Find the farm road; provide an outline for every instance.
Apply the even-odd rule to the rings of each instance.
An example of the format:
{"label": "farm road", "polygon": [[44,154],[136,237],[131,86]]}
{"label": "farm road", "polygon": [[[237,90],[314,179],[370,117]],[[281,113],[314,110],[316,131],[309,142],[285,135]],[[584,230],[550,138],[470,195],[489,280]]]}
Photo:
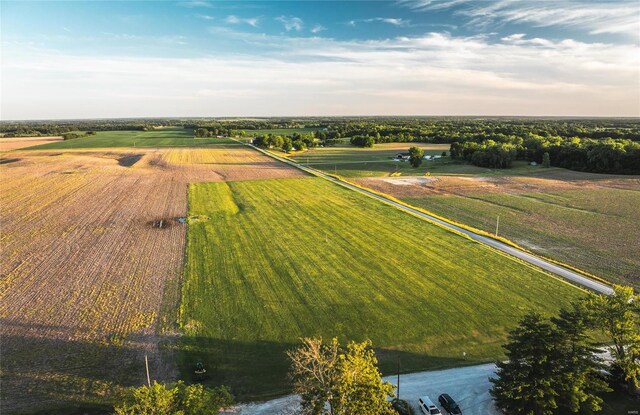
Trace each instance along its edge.
{"label": "farm road", "polygon": [[[412,406],[416,414],[420,414],[417,399],[427,394],[437,405],[437,397],[442,393],[448,393],[457,401],[465,415],[495,415],[499,414],[492,401],[489,391],[491,384],[488,379],[493,376],[496,368],[494,364],[482,365],[436,371],[429,371],[400,375],[400,398],[408,401]],[[260,403],[243,404],[236,407],[232,413],[244,415],[286,415],[295,414],[299,407],[299,397],[295,395],[290,395],[284,397]],[[387,376],[383,379],[397,386],[397,376]]]}
{"label": "farm road", "polygon": [[494,239],[478,234],[450,223],[377,194],[361,188],[317,170],[292,161],[256,147],[248,143],[247,145],[262,153],[299,169],[315,176],[320,177],[333,182],[344,187],[368,196],[424,219],[438,224],[446,228],[465,235],[478,242],[492,247],[529,263],[565,279],[599,293],[609,295],[613,294],[613,290],[610,286],[592,279],[529,253],[518,249]]}

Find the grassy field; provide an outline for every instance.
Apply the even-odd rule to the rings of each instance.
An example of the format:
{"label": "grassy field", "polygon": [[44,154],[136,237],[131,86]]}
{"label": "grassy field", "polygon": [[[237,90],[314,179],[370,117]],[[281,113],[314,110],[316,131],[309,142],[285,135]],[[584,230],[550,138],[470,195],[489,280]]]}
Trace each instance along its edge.
{"label": "grassy field", "polygon": [[491,232],[495,230],[497,216],[500,216],[500,234],[543,255],[565,262],[616,282],[639,286],[638,275],[631,275],[640,269],[640,259],[638,252],[640,229],[640,192],[620,189],[588,189],[514,194],[504,193],[492,193],[468,195],[452,195],[404,198],[407,202],[480,229]]}
{"label": "grassy field", "polygon": [[331,147],[317,148],[301,153],[294,153],[291,157],[294,161],[331,173],[335,173],[345,177],[365,177],[388,176],[392,174],[424,174],[432,168],[437,161],[426,161],[417,169],[412,168],[408,162],[397,162],[390,159],[400,152],[406,153],[411,146],[421,147],[426,155],[440,155],[444,152],[449,152],[449,144],[399,143],[376,144],[373,149],[366,149],[347,145]]}
{"label": "grassy field", "polygon": [[33,147],[29,149],[73,149],[88,148],[149,147],[191,147],[204,146],[212,144],[238,144],[237,142],[226,138],[218,138],[198,139],[194,138],[193,131],[189,129],[177,128],[166,128],[150,131],[111,131],[97,132],[95,136],[82,137],[75,139],[56,142]]}
{"label": "grassy field", "polygon": [[342,340],[372,338],[384,373],[392,372],[399,356],[405,372],[484,362],[500,357],[506,331],[530,308],[549,314],[571,299],[581,295],[582,291],[539,271],[471,241],[363,196],[315,178],[244,182],[204,183],[190,185],[186,275],[183,283],[180,319],[185,336],[180,339],[182,373],[188,377],[197,361],[203,361],[209,370],[211,383],[228,383],[240,399],[263,398],[288,391],[286,376],[288,364],[283,352],[297,345],[301,336],[339,336]]}

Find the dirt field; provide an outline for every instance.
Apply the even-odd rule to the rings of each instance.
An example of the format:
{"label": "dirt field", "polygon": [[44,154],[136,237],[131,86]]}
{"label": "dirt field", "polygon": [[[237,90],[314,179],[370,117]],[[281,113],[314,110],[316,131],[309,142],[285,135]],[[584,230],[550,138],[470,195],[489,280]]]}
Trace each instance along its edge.
{"label": "dirt field", "polygon": [[4,138],[0,138],[0,152],[15,150],[39,145],[46,144],[58,141],[62,141],[62,136],[48,136],[46,137],[20,137]]}
{"label": "dirt field", "polygon": [[[97,402],[100,397],[109,397],[122,385],[139,384],[144,378],[144,353],[149,354],[152,378],[170,379],[176,370],[159,345],[171,341],[182,269],[186,227],[178,220],[187,212],[187,186],[189,182],[296,177],[303,175],[248,149],[236,146],[234,148],[89,151],[14,151],[9,161],[0,166],[0,245],[2,252],[0,295],[0,333],[2,340],[2,384],[1,405],[3,413],[30,411],[37,408],[72,407],[77,402]],[[200,164],[179,164],[179,160],[200,160]]]}

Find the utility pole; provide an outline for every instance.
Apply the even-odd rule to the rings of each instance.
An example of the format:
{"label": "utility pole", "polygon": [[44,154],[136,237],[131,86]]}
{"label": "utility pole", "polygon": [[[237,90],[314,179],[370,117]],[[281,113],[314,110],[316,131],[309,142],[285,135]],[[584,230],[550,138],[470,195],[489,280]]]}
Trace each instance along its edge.
{"label": "utility pole", "polygon": [[496,238],[498,236],[499,224],[499,214],[497,217],[496,228],[495,234]]}
{"label": "utility pole", "polygon": [[398,355],[397,366],[397,399],[400,399],[400,355]]}
{"label": "utility pole", "polygon": [[150,380],[149,370],[148,363],[147,355],[145,353],[145,362],[147,378],[148,383],[148,387],[151,387]]}

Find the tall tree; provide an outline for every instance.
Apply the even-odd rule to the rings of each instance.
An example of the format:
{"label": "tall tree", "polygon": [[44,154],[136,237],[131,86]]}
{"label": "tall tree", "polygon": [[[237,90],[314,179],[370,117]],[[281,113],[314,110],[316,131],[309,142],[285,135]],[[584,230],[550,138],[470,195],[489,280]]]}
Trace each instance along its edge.
{"label": "tall tree", "polygon": [[516,328],[511,331],[508,337],[508,342],[504,347],[509,361],[503,362],[498,362],[497,378],[489,379],[494,385],[490,391],[495,400],[497,406],[509,413],[521,415],[552,415],[554,410],[558,407],[557,402],[558,393],[557,388],[557,380],[560,376],[559,369],[560,357],[557,350],[558,334],[554,327],[537,313],[530,313],[524,317]]}
{"label": "tall tree", "polygon": [[561,371],[558,380],[558,403],[572,412],[577,412],[585,407],[591,411],[599,411],[602,407],[602,398],[598,395],[602,392],[610,391],[606,381],[600,373],[605,366],[597,353],[601,351],[590,342],[587,332],[592,326],[589,313],[584,302],[580,301],[571,304],[569,308],[561,309],[557,317],[551,318],[557,329],[560,352],[559,363]]}
{"label": "tall tree", "polygon": [[[324,413],[324,409],[327,402],[331,403],[336,374],[336,368],[340,347],[337,338],[333,338],[330,343],[324,344],[321,338],[304,338],[301,346],[296,349],[286,352],[291,361],[290,375],[293,381],[294,391],[302,397],[302,413],[315,415]],[[333,414],[333,408],[330,408],[330,413]]]}
{"label": "tall tree", "polygon": [[409,148],[409,161],[412,167],[416,168],[420,166],[422,162],[423,158],[423,154],[424,154],[422,149],[414,146],[414,147]]}
{"label": "tall tree", "polygon": [[394,396],[394,388],[390,383],[382,381],[380,372],[377,366],[378,362],[369,340],[361,343],[351,342],[347,345],[346,351],[339,355],[337,367],[337,380],[331,402],[336,414],[353,415],[365,414],[378,415],[392,415],[394,412],[387,398]]}
{"label": "tall tree", "polygon": [[617,371],[626,383],[630,393],[640,393],[639,379],[640,375],[640,297],[634,294],[632,287],[616,286],[614,288],[614,294],[610,296],[602,295],[592,297],[589,302],[589,306],[598,325],[612,342],[611,353],[614,360],[613,367],[614,375]]}
{"label": "tall tree", "polygon": [[393,385],[382,381],[377,365],[377,361],[369,340],[361,343],[350,342],[344,350],[335,337],[329,344],[324,344],[321,339],[306,339],[300,347],[287,353],[292,363],[290,374],[294,383],[294,389],[302,398],[302,413],[316,415],[328,413],[334,415],[354,415],[364,413],[378,415],[394,414],[386,397],[393,397]]}

